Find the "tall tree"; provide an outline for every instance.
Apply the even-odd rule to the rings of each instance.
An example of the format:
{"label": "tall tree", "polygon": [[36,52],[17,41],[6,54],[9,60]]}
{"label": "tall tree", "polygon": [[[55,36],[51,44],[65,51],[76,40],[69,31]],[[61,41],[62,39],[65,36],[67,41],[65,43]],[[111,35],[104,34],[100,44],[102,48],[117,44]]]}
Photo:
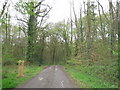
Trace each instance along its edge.
{"label": "tall tree", "polygon": [[[36,37],[36,31],[38,23],[36,22],[38,22],[37,19],[39,17],[41,17],[40,23],[40,27],[42,23],[44,18],[46,17],[49,12],[51,8],[49,5],[42,4],[44,3],[42,2],[46,0],[42,0],[39,2],[35,2],[37,1],[33,2],[32,0],[27,2],[21,2],[23,3],[19,2],[17,5],[23,8],[23,10],[19,9],[16,9],[23,14],[28,14],[28,22],[27,20],[28,29],[27,33],[28,39],[27,54],[27,60],[31,62],[34,60],[35,47],[37,35]],[[42,6],[46,6],[44,7],[42,9]],[[23,19],[22,21],[24,21]]]}
{"label": "tall tree", "polygon": [[87,49],[87,53],[88,59],[90,59],[90,55],[91,43],[90,45],[91,41],[91,31],[90,33],[91,25],[91,21],[90,14],[91,16],[90,7],[90,0],[88,0],[87,3],[87,10],[86,14],[87,12],[86,21],[86,40],[87,44],[86,42],[87,46],[86,45]]}
{"label": "tall tree", "polygon": [[113,24],[114,18],[113,13],[114,15],[113,8],[112,0],[110,0],[109,3],[109,8],[110,20],[110,46],[111,50],[110,48],[111,56],[113,56],[114,44],[113,45],[114,41],[114,31]]}

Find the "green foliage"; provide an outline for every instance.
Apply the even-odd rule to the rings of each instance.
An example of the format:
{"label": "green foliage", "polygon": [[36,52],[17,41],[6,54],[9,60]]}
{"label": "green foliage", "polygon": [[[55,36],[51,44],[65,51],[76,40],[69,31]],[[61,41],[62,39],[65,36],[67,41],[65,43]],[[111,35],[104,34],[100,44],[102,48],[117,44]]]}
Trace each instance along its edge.
{"label": "green foliage", "polygon": [[36,15],[33,11],[34,9],[34,7],[38,2],[32,0],[28,1],[25,1],[21,0],[21,1],[16,3],[16,8],[15,9],[21,13],[23,14]]}
{"label": "green foliage", "polygon": [[[36,16],[36,12],[40,10],[39,9],[34,7],[38,4],[38,0],[31,0],[27,1],[23,0],[18,1],[15,6],[16,11],[17,11],[23,15],[23,19],[27,20],[27,30],[24,25],[20,25],[20,26],[10,24],[10,20],[11,18],[8,12],[7,13],[7,18],[5,14],[0,21],[1,28],[2,32],[3,41],[2,42],[3,48],[2,46],[3,51],[2,60],[3,58],[3,65],[10,65],[15,64],[19,60],[29,60],[33,65],[34,63],[38,65],[47,64],[53,65],[54,64],[63,64],[67,63],[68,65],[64,66],[67,68],[67,72],[76,80],[81,84],[84,83],[83,87],[90,87],[94,88],[99,87],[97,88],[116,87],[117,85],[117,74],[118,48],[118,35],[117,22],[116,18],[117,18],[116,12],[113,12],[113,17],[116,17],[112,20],[110,20],[110,14],[107,12],[100,15],[99,16],[96,9],[96,3],[91,2],[84,5],[87,5],[87,10],[84,11],[84,16],[80,18],[75,18],[78,20],[73,21],[74,19],[70,21],[68,20],[66,24],[64,20],[60,22],[53,24],[55,23],[50,23],[44,26],[38,27],[38,19]],[[4,78],[3,79],[3,83],[4,87],[8,87],[11,88],[16,86],[16,85],[20,83],[17,81],[17,77],[15,76],[17,73],[17,69],[12,71],[14,72],[12,73],[7,71],[8,67],[4,72],[3,74]],[[41,16],[44,12],[47,8],[41,7],[40,12],[44,11],[39,15],[38,13],[37,16]],[[19,78],[18,80],[22,83],[24,78],[26,80],[31,77],[27,77]],[[30,75],[30,70],[26,69],[25,74]],[[28,67],[32,69],[38,68],[34,66],[34,67]],[[69,56],[73,57],[74,58],[70,58],[68,61]]]}
{"label": "green foliage", "polygon": [[25,82],[34,76],[46,66],[40,66],[42,67],[36,66],[25,66],[24,69],[24,77],[20,77],[16,76],[18,75],[18,66],[17,66],[11,65],[13,66],[5,66],[3,67],[2,80],[2,84],[3,84],[2,88],[14,88],[19,85]]}
{"label": "green foliage", "polygon": [[[90,66],[82,65],[82,64],[78,66],[66,65],[64,65],[65,70],[77,83],[80,88],[117,88],[117,82],[118,81],[114,82],[114,79],[113,78],[109,78],[109,79],[113,79],[113,81],[109,81],[105,81],[107,77],[104,77],[102,73],[100,74],[98,74],[98,71],[104,72],[100,70],[106,70],[105,73],[107,73],[107,71],[106,67],[98,66],[93,65],[95,66]],[[108,76],[112,73],[110,72]],[[115,83],[113,83],[111,82],[113,82]],[[115,84],[116,82],[116,86]],[[103,78],[105,79],[102,79]]]}
{"label": "green foliage", "polygon": [[20,62],[20,65],[22,65],[22,62]]}
{"label": "green foliage", "polygon": [[113,50],[113,55],[118,55],[118,52],[114,51]]}

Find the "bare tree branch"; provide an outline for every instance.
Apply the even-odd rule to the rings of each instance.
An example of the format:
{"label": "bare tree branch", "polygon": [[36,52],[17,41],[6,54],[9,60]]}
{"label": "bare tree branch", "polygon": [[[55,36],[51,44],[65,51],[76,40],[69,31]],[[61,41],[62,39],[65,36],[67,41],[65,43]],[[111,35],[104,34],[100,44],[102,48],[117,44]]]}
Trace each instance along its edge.
{"label": "bare tree branch", "polygon": [[42,4],[40,5],[47,6],[44,10],[40,11],[40,9],[39,7],[39,12],[38,10],[35,14],[43,13],[47,11],[47,7],[49,8],[50,9],[52,8],[50,6],[45,4]]}
{"label": "bare tree branch", "polygon": [[40,27],[45,16],[49,13],[52,8],[50,8],[42,17],[41,21],[40,22]]}
{"label": "bare tree branch", "polygon": [[5,10],[5,8],[8,2],[8,0],[6,0],[3,6],[2,13],[1,11],[0,18],[1,18]]}
{"label": "bare tree branch", "polygon": [[36,8],[44,1],[46,0],[42,0],[33,8]]}
{"label": "bare tree branch", "polygon": [[35,14],[43,13],[46,12],[47,9],[42,10],[44,11],[37,11]]}
{"label": "bare tree branch", "polygon": [[22,19],[18,19],[17,17],[17,20],[27,23],[28,23],[28,22]]}
{"label": "bare tree branch", "polygon": [[75,12],[74,3],[73,6],[73,11],[75,19],[75,24],[77,29],[77,17]]}
{"label": "bare tree branch", "polygon": [[101,7],[102,8],[102,12],[106,19],[109,20],[105,14],[103,8],[103,7],[98,0],[96,0]]}

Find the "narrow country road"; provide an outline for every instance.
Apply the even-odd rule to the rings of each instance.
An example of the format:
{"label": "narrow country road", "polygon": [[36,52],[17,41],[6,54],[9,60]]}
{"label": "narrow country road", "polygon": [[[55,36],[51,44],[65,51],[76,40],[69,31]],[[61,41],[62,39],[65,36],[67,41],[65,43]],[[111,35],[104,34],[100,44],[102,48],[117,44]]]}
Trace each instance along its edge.
{"label": "narrow country road", "polygon": [[76,88],[76,86],[73,82],[73,81],[70,80],[64,72],[63,72],[61,67],[57,65],[53,65],[55,66],[50,66],[45,69],[36,76],[25,83],[17,87],[18,88]]}

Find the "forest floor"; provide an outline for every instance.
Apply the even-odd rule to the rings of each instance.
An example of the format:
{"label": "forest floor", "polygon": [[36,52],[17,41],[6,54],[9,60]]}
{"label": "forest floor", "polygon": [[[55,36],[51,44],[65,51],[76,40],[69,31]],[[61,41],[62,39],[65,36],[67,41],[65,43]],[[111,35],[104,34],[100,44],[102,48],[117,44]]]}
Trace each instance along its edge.
{"label": "forest floor", "polygon": [[33,78],[32,78],[25,83],[24,83],[21,85],[16,88],[76,88],[76,84],[75,86],[74,81],[71,80],[62,69],[60,66],[56,65],[51,65],[53,66],[50,66],[45,69],[36,76]]}

